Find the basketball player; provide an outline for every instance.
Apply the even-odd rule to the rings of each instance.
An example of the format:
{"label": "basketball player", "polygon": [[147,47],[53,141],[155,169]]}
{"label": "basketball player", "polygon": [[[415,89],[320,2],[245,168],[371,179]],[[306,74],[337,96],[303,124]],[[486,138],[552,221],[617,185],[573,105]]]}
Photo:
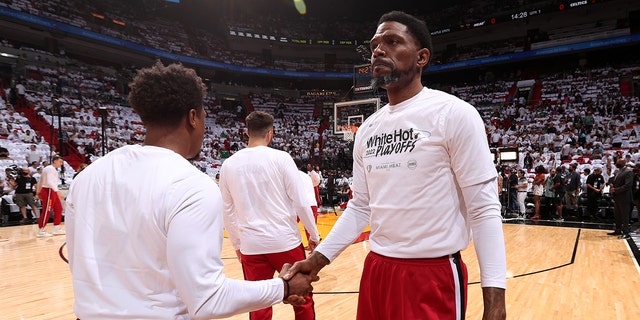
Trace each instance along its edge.
{"label": "basketball player", "polygon": [[[159,61],[154,67],[140,70],[130,85],[129,101],[144,123],[146,135],[143,145],[130,145],[115,150],[90,165],[73,182],[68,197],[67,217],[69,262],[71,270],[75,299],[74,310],[79,319],[201,319],[220,318],[267,307],[291,297],[299,304],[310,291],[311,276],[286,281],[280,278],[251,282],[226,278],[222,271],[224,266],[220,256],[223,239],[222,200],[217,184],[187,160],[198,157],[203,141],[206,113],[202,105],[206,87],[193,70],[174,64],[164,67]],[[290,267],[284,264],[282,272]]]}
{"label": "basketball player", "polygon": [[52,233],[55,235],[64,235],[65,231],[59,227],[62,221],[62,212],[63,210],[61,200],[65,197],[63,193],[59,191],[58,186],[60,182],[59,178],[58,169],[63,165],[64,161],[62,157],[57,155],[53,156],[51,164],[45,167],[42,172],[40,179],[36,186],[36,193],[41,201],[42,205],[42,211],[38,220],[39,229],[36,235],[38,237],[49,237],[53,235],[47,232],[46,232],[45,228],[51,215],[53,210],[54,226]]}
{"label": "basketball player", "polygon": [[[220,172],[220,188],[224,202],[224,224],[229,238],[242,264],[245,280],[260,280],[271,279],[276,271],[280,270],[285,263],[293,263],[306,257],[297,221],[297,216],[310,234],[309,249],[313,250],[319,241],[319,236],[311,208],[308,203],[307,195],[304,191],[304,185],[294,161],[288,153],[268,147],[274,135],[273,116],[263,111],[253,111],[246,118],[246,132],[249,138],[247,147],[237,152],[223,162]],[[310,293],[303,306],[293,306],[297,320],[315,319],[314,303]],[[250,320],[272,319],[272,308],[267,308],[250,313]]]}
{"label": "basketball player", "polygon": [[314,189],[316,199],[317,203],[317,206],[321,206],[322,203],[320,195],[320,185],[322,181],[321,177],[318,171],[315,170],[313,166],[309,163],[308,165],[307,163],[307,172],[310,177],[311,178]]}
{"label": "basketball player", "polygon": [[[312,210],[315,224],[317,226],[318,209],[316,195],[312,180],[309,174],[303,171],[303,165],[302,160],[298,158],[294,158],[294,161],[298,170],[299,175],[303,181],[303,191],[306,195],[307,201]],[[309,240],[310,236],[309,232],[305,229],[307,240]]]}
{"label": "basketball player", "polygon": [[371,42],[373,75],[373,85],[387,90],[389,103],[364,121],[355,138],[353,156],[353,198],[327,237],[307,259],[296,263],[285,276],[285,280],[296,272],[315,274],[332,261],[358,237],[367,224],[371,225],[370,252],[365,260],[358,298],[357,319],[465,319],[467,272],[459,252],[467,247],[472,233],[477,256],[479,261],[484,300],[484,319],[505,319],[506,260],[496,177],[482,119],[474,107],[451,95],[424,87],[421,83],[422,70],[428,65],[432,47],[429,32],[424,22],[408,14],[395,11],[382,16]]}

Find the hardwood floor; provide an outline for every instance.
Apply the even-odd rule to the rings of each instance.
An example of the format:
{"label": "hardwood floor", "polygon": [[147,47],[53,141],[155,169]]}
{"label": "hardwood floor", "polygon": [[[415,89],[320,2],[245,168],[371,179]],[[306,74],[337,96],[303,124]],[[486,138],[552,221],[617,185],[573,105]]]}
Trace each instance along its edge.
{"label": "hardwood floor", "polygon": [[[631,242],[606,235],[607,230],[519,224],[504,224],[508,268],[507,309],[509,319],[636,319],[640,317],[640,271],[630,247]],[[0,235],[10,239],[6,242],[0,242],[0,273],[3,279],[0,283],[1,319],[76,319],[72,309],[73,294],[68,266],[60,257],[58,251],[65,241],[65,236],[35,239],[36,225],[26,225],[0,228]],[[363,259],[368,251],[368,240],[352,245],[330,265],[320,272],[321,280],[314,284],[317,319],[354,319],[357,302],[357,294]],[[461,253],[469,268],[468,319],[481,319],[482,301],[476,255],[472,245]],[[222,255],[225,259],[225,273],[228,277],[242,279],[241,269],[229,242],[225,240]],[[321,234],[326,235],[338,216],[331,214],[320,215],[318,223]],[[274,305],[274,319],[294,319],[290,305]],[[242,314],[229,319],[248,319],[248,315]]]}

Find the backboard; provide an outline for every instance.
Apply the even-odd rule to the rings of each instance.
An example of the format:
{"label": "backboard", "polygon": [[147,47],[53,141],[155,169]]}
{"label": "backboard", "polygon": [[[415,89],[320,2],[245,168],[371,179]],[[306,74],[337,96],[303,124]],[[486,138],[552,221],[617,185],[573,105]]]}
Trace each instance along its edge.
{"label": "backboard", "polygon": [[[370,99],[358,100],[336,103],[334,105],[334,134],[342,134],[344,139],[350,141],[363,121],[380,108],[380,98],[372,98]],[[346,134],[345,132],[350,132]]]}

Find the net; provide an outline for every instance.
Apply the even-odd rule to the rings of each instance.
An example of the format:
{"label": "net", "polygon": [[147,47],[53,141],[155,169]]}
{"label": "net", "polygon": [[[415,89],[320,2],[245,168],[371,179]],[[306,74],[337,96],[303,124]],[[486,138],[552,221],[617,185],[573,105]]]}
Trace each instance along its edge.
{"label": "net", "polygon": [[343,134],[343,140],[346,141],[353,141],[354,139],[354,132],[350,131],[344,131]]}

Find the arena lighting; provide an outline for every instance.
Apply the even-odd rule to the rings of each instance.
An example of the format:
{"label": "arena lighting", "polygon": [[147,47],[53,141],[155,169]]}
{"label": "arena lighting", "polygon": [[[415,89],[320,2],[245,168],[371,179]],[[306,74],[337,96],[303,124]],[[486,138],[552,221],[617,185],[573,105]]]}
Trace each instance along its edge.
{"label": "arena lighting", "polygon": [[0,56],[9,58],[13,58],[16,59],[20,57],[9,53],[1,52],[0,51]]}
{"label": "arena lighting", "polygon": [[306,6],[304,0],[293,0],[294,5],[299,14],[303,15],[307,13]]}

